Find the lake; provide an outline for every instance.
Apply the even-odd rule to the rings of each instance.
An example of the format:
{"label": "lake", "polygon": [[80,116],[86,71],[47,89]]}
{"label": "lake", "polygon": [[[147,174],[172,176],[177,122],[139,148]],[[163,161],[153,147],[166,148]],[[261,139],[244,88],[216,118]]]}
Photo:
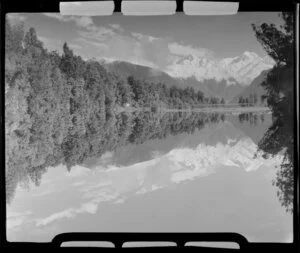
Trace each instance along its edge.
{"label": "lake", "polygon": [[[13,185],[13,193],[8,193],[9,202],[7,206],[7,236],[9,241],[50,241],[56,234],[66,232],[226,232],[236,232],[242,234],[251,242],[291,242],[293,238],[293,217],[281,204],[277,195],[277,187],[271,183],[276,179],[276,173],[283,160],[283,155],[265,156],[258,152],[258,144],[272,123],[272,115],[264,113],[231,114],[177,113],[139,113],[121,114],[107,120],[103,127],[106,131],[98,140],[96,136],[88,140],[81,140],[74,144],[71,154],[62,152],[69,162],[43,168],[33,181],[20,179]],[[92,147],[85,150],[86,142],[95,142],[95,147],[102,148],[94,152]]]}

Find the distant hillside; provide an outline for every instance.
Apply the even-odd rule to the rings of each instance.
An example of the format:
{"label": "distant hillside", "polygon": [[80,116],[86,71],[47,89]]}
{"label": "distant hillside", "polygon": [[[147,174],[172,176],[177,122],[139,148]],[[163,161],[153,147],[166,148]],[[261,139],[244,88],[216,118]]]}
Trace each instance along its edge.
{"label": "distant hillside", "polygon": [[231,85],[227,85],[225,79],[218,83],[215,79],[207,80],[202,81],[204,82],[200,82],[194,77],[184,78],[175,78],[162,71],[148,67],[134,64],[126,62],[121,62],[117,61],[115,62],[105,63],[104,65],[109,72],[113,72],[124,77],[131,75],[137,78],[142,79],[148,80],[155,83],[159,82],[164,83],[169,87],[173,85],[183,88],[188,87],[193,87],[196,91],[200,90],[208,97],[213,96],[223,98],[227,101],[229,101],[244,89],[244,87],[238,84]]}
{"label": "distant hillside", "polygon": [[251,93],[252,94],[257,94],[258,102],[260,103],[261,96],[266,94],[266,90],[263,88],[261,84],[265,79],[269,70],[265,70],[267,71],[264,71],[257,77],[253,80],[251,84],[234,97],[231,101],[233,103],[238,103],[239,98],[240,96],[244,98],[248,97],[249,99]]}
{"label": "distant hillside", "polygon": [[213,94],[214,94],[219,97],[222,97],[228,102],[234,98],[234,97],[245,89],[245,87],[244,87],[239,84],[237,84],[227,85],[226,81],[223,79],[222,81],[218,82],[216,80],[212,79],[210,80],[204,80],[202,84],[203,85]]}

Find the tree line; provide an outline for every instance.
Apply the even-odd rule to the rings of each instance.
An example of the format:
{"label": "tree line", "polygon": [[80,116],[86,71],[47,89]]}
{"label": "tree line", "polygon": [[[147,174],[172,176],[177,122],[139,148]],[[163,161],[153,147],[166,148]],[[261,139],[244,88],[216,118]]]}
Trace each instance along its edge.
{"label": "tree line", "polygon": [[246,96],[239,96],[238,101],[238,102],[242,107],[247,106],[254,106],[260,104],[260,105],[264,104],[265,97],[263,94],[259,99],[257,93],[250,93],[250,95],[245,97]]}
{"label": "tree line", "polygon": [[12,199],[17,185],[21,182],[33,182],[39,186],[43,173],[49,168],[63,163],[69,170],[73,165],[80,164],[89,157],[100,156],[105,152],[130,143],[141,143],[149,139],[164,138],[170,134],[178,134],[184,132],[192,132],[201,127],[209,121],[223,120],[219,116],[213,115],[171,113],[173,114],[143,113],[121,114],[115,109],[129,103],[131,107],[145,107],[190,108],[206,100],[202,92],[196,92],[191,88],[166,87],[163,83],[151,83],[144,80],[139,80],[131,76],[123,78],[107,71],[99,62],[92,60],[84,61],[80,56],[76,56],[65,42],[62,55],[54,51],[49,52],[38,38],[35,29],[31,28],[25,33],[22,23],[11,25],[8,19],[6,23],[5,46],[5,141],[6,189],[8,202]]}

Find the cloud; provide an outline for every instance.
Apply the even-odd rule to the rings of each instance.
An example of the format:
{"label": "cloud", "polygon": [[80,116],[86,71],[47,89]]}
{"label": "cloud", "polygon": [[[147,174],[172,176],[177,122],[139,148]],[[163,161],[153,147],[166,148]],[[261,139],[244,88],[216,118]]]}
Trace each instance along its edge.
{"label": "cloud", "polygon": [[88,27],[94,24],[93,23],[93,22],[91,17],[85,17],[87,16],[83,17],[77,18],[79,17],[74,18],[74,20],[77,26],[82,27]]}
{"label": "cloud", "polygon": [[115,30],[116,30],[120,32],[124,32],[124,29],[118,24],[110,24],[109,26],[113,28]]}
{"label": "cloud", "polygon": [[56,19],[62,22],[74,22],[78,27],[85,28],[90,27],[94,25],[92,18],[87,16],[64,16],[58,13],[44,13],[45,16]]}
{"label": "cloud", "polygon": [[126,199],[124,198],[119,198],[121,199],[117,199],[114,203],[115,204],[120,204],[124,203]]}
{"label": "cloud", "polygon": [[87,203],[83,204],[80,210],[80,212],[91,213],[89,214],[94,214],[98,211],[97,210],[98,207],[96,203],[90,202],[91,203]]}
{"label": "cloud", "polygon": [[[75,22],[79,29],[77,31],[77,37],[73,40],[75,43],[70,42],[70,44],[75,44],[75,47],[80,55],[85,58],[95,58],[99,60],[105,58],[116,59],[120,61],[127,61],[136,64],[162,69],[167,65],[169,51],[168,46],[169,41],[151,36],[135,33],[127,35],[123,34],[124,29],[118,24],[109,24],[106,26],[96,26],[91,19],[85,17],[63,16],[59,14],[47,13],[45,15],[63,22]],[[49,41],[44,40],[46,44],[50,44]],[[52,49],[55,46],[48,46]]]}
{"label": "cloud", "polygon": [[[76,45],[81,46],[81,48],[77,47],[79,53],[86,58],[93,57],[97,59],[104,58],[109,58],[130,62],[134,64],[142,65],[163,70],[167,70],[168,66],[172,63],[172,56],[177,55],[188,55],[190,54],[199,56],[212,55],[212,52],[206,49],[200,48],[196,48],[190,45],[183,45],[176,43],[175,44],[171,38],[160,38],[135,32],[130,33],[127,35],[123,34],[124,30],[120,24],[113,23],[105,26],[96,26],[91,17],[69,16],[65,16],[54,13],[44,13],[45,16],[59,20],[61,22],[73,22],[79,28],[77,32]],[[158,72],[153,74],[160,74]]]}
{"label": "cloud", "polygon": [[68,208],[70,209],[67,209],[57,213],[55,213],[43,219],[39,219],[36,221],[36,225],[37,227],[41,226],[45,226],[55,221],[59,220],[63,218],[71,218],[76,216],[76,209],[72,208]]}
{"label": "cloud", "polygon": [[65,175],[68,177],[79,177],[84,175],[88,172],[90,172],[90,170],[84,167],[79,166],[76,166],[72,167],[72,168],[70,172],[66,172]]}
{"label": "cloud", "polygon": [[[91,40],[84,38],[83,39],[82,37],[75,40],[78,42],[80,42],[86,45],[90,45],[100,48],[104,50],[108,50],[109,46],[104,43]],[[81,48],[83,48],[82,45]]]}
{"label": "cloud", "polygon": [[34,194],[31,195],[34,197],[40,197],[51,194],[57,192],[57,190],[53,188],[52,188],[45,190],[41,192],[38,192]]}
{"label": "cloud", "polygon": [[85,181],[77,181],[79,182],[75,182],[71,185],[75,187],[77,186],[80,186],[85,184]]}
{"label": "cloud", "polygon": [[143,187],[144,188],[142,188],[135,192],[137,193],[135,194],[139,194],[137,195],[142,194],[143,194],[147,192],[147,189]]}
{"label": "cloud", "polygon": [[[248,173],[256,170],[263,166],[268,167],[280,164],[282,157],[266,159],[263,159],[260,155],[255,159],[252,158],[257,149],[257,145],[249,138],[243,138],[233,144],[229,139],[225,143],[218,143],[215,145],[209,145],[202,143],[194,148],[176,148],[165,154],[154,153],[154,159],[138,163],[128,166],[119,166],[113,165],[102,170],[95,168],[92,175],[90,173],[85,175],[96,179],[97,181],[86,186],[77,191],[81,200],[86,201],[78,207],[72,207],[53,214],[47,217],[36,220],[36,226],[45,226],[62,219],[74,219],[77,215],[86,213],[93,214],[97,212],[99,204],[103,202],[111,202],[115,204],[123,204],[130,196],[143,194],[155,191],[165,187],[175,185],[188,180],[193,180],[198,177],[205,177],[217,172],[218,169],[235,166]],[[78,176],[90,170],[77,166],[73,171],[74,175]],[[24,221],[16,219],[10,223],[10,227],[19,226]],[[18,214],[11,214],[12,216],[18,218]],[[76,182],[77,186],[82,184]]]}
{"label": "cloud", "polygon": [[10,14],[6,14],[8,15],[6,16],[9,21],[11,25],[16,25],[22,23],[26,20],[26,17],[18,13],[8,13]]}
{"label": "cloud", "polygon": [[7,229],[10,230],[15,228],[18,227],[23,224],[24,220],[24,218],[17,218],[13,219],[7,220]]}
{"label": "cloud", "polygon": [[210,50],[203,48],[195,47],[191,45],[183,45],[176,43],[171,43],[167,45],[171,53],[175,55],[185,56],[192,55],[200,57],[209,56],[213,56],[214,53]]}
{"label": "cloud", "polygon": [[90,192],[92,190],[100,188],[111,185],[113,183],[110,181],[103,181],[105,182],[101,182],[93,185],[90,185],[80,190],[80,191],[85,192]]}
{"label": "cloud", "polygon": [[46,226],[52,223],[65,218],[70,219],[74,218],[79,214],[89,213],[90,214],[94,214],[97,212],[98,206],[99,203],[105,201],[110,201],[116,199],[118,196],[118,194],[112,194],[106,191],[107,190],[101,190],[103,191],[95,192],[91,192],[91,194],[87,197],[92,198],[92,200],[88,202],[83,204],[78,208],[69,208],[59,212],[53,214],[45,218],[41,218],[36,220],[36,225],[37,227]]}
{"label": "cloud", "polygon": [[84,30],[80,30],[77,32],[79,36],[83,38],[88,39],[99,41],[104,41],[108,39],[109,39],[116,34],[114,30],[109,28],[103,27],[90,26],[88,29]]}
{"label": "cloud", "polygon": [[142,40],[140,39],[144,38],[145,35],[138,33],[131,33],[132,36],[138,40]]}
{"label": "cloud", "polygon": [[161,38],[151,36],[142,34],[140,33],[133,33],[135,32],[131,33],[131,35],[135,38],[140,41],[143,39],[148,40],[150,42],[152,42],[156,40],[160,40]]}
{"label": "cloud", "polygon": [[68,44],[69,47],[74,50],[75,48],[75,50],[78,49],[82,49],[82,46],[80,45],[74,44],[70,43],[72,44]]}
{"label": "cloud", "polygon": [[7,212],[7,216],[8,220],[10,218],[14,218],[22,216],[27,216],[32,214],[32,213],[31,211],[27,211],[25,212]]}
{"label": "cloud", "polygon": [[43,36],[38,36],[38,39],[43,42],[45,48],[46,48],[50,51],[55,51],[55,50],[59,52],[60,53],[62,53],[63,43],[64,42],[60,40],[47,38]]}
{"label": "cloud", "polygon": [[[7,215],[7,219],[6,224],[7,230],[13,230],[19,229],[21,225],[28,221],[28,215],[29,217],[32,213],[31,211],[28,211],[24,212],[8,212]],[[7,231],[9,232],[11,231]]]}

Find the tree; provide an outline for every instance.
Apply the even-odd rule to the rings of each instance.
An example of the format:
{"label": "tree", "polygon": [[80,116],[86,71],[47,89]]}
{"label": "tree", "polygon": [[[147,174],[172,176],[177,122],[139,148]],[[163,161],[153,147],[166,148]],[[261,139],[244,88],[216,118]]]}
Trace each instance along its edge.
{"label": "tree", "polygon": [[249,98],[249,102],[252,106],[254,103],[253,94],[251,93],[250,93]]}
{"label": "tree", "polygon": [[197,95],[197,99],[198,103],[203,103],[204,95],[204,93],[200,91],[198,91],[196,97]]}
{"label": "tree", "polygon": [[85,69],[85,64],[81,57],[79,56],[75,56],[73,52],[69,47],[66,42],[65,42],[63,46],[63,54],[61,59],[60,66],[61,71],[67,75],[67,77],[71,77],[75,79],[76,79],[83,76]]}
{"label": "tree", "polygon": [[277,172],[277,175],[274,184],[278,189],[278,196],[281,203],[289,212],[293,212],[293,202],[294,182],[293,178],[294,170],[294,111],[293,103],[294,99],[294,74],[293,70],[294,60],[294,36],[293,32],[294,26],[294,18],[293,13],[284,12],[279,15],[285,23],[279,27],[273,24],[263,24],[259,26],[252,25],[257,38],[270,56],[275,60],[276,64],[274,68],[269,72],[265,82],[262,83],[267,92],[267,102],[272,111],[274,121],[258,144],[259,149],[265,155],[269,154],[273,156],[277,155],[279,152],[283,152],[284,157],[281,165]]}
{"label": "tree", "polygon": [[7,15],[6,19],[5,28],[5,50],[6,54],[7,54],[11,52],[19,53],[22,52],[23,48],[22,45],[24,37],[24,24],[22,23],[15,24],[13,25],[10,21],[10,20]]}
{"label": "tree", "polygon": [[294,62],[294,32],[293,34],[294,17],[292,12],[283,12],[278,15],[284,20],[284,24],[279,27],[274,24],[268,24],[264,23],[258,26],[252,24],[256,36],[258,40],[269,55],[275,60],[278,65],[285,65],[289,67],[293,66]]}
{"label": "tree", "polygon": [[[208,122],[217,122],[221,119],[218,115],[188,114],[184,113],[160,114],[157,109],[157,105],[176,108],[189,108],[198,103],[208,102],[208,98],[200,91],[196,92],[192,87],[182,88],[174,86],[169,88],[163,83],[155,83],[130,77],[125,80],[118,76],[110,74],[100,63],[94,60],[85,61],[75,55],[65,42],[62,57],[56,51],[48,52],[40,41],[34,28],[30,28],[26,35],[21,26],[11,26],[7,23],[5,65],[5,153],[7,190],[8,202],[13,198],[15,189],[21,182],[25,185],[31,181],[39,186],[43,174],[49,166],[66,165],[69,171],[73,165],[84,163],[86,158],[101,156],[105,152],[115,150],[116,147],[130,143],[134,144],[157,138],[165,138],[168,134],[193,133],[196,129],[200,129]],[[122,105],[129,102],[141,107],[150,107],[151,111],[141,113],[135,112],[129,115],[120,115],[113,111],[116,105]],[[219,103],[218,98],[210,98],[213,104]]]}
{"label": "tree", "polygon": [[254,93],[253,96],[253,101],[254,105],[256,105],[258,101],[257,94],[258,93]]}
{"label": "tree", "polygon": [[243,103],[243,97],[241,95],[238,100],[238,102],[241,106]]}
{"label": "tree", "polygon": [[225,101],[223,97],[220,102],[221,104],[225,104]]}

